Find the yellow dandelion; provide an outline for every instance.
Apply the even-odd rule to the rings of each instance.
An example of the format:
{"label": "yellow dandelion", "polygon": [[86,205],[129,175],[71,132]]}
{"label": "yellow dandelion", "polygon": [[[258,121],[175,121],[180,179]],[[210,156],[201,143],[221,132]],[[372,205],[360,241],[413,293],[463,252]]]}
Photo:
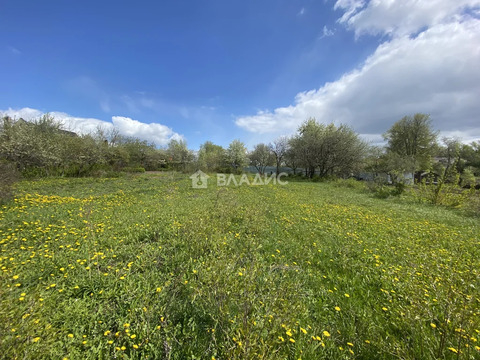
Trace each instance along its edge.
{"label": "yellow dandelion", "polygon": [[39,341],[41,338],[40,337],[36,337],[33,339],[33,343],[34,341],[35,343]]}
{"label": "yellow dandelion", "polygon": [[326,331],[323,331],[323,335],[327,337],[330,337],[331,335],[328,331],[324,330]]}
{"label": "yellow dandelion", "polygon": [[282,342],[284,342],[285,341],[283,337],[282,336],[278,336],[278,339]]}
{"label": "yellow dandelion", "polygon": [[73,338],[74,336],[74,335],[70,333],[71,334],[66,335],[70,338]]}
{"label": "yellow dandelion", "polygon": [[430,323],[430,326],[435,329],[437,327],[436,324],[432,323]]}
{"label": "yellow dandelion", "polygon": [[289,340],[291,343],[295,343],[295,340],[291,338],[289,338]]}
{"label": "yellow dandelion", "polygon": [[447,348],[454,353],[458,353],[458,350],[452,347]]}
{"label": "yellow dandelion", "polygon": [[307,330],[301,327],[300,328],[301,332],[305,334],[307,333]]}
{"label": "yellow dandelion", "polygon": [[135,333],[134,335],[133,333],[130,337],[131,339],[135,339],[136,337]]}
{"label": "yellow dandelion", "polygon": [[341,311],[341,308],[337,306],[335,308],[336,311]]}
{"label": "yellow dandelion", "polygon": [[108,336],[111,332],[112,331],[108,330],[104,332],[104,336]]}

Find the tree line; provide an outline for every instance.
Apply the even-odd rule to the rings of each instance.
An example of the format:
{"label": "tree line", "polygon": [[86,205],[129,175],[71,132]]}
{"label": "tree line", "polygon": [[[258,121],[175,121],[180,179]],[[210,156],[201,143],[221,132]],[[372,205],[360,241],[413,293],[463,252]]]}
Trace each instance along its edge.
{"label": "tree line", "polygon": [[226,149],[209,141],[201,145],[198,152],[191,151],[184,140],[171,140],[165,148],[158,148],[152,143],[135,138],[123,136],[115,129],[109,131],[99,128],[91,134],[79,135],[66,129],[49,114],[32,121],[4,117],[0,124],[0,164],[6,169],[14,169],[25,176],[80,176],[99,175],[112,173],[170,169],[191,172],[199,169],[208,172],[241,172],[247,166],[252,166],[262,175],[268,166],[274,166],[278,174],[285,166],[294,174],[310,178],[355,177],[360,178],[365,174],[374,179],[387,175],[392,183],[404,182],[407,174],[419,181],[427,177],[433,181],[456,182],[471,186],[475,183],[475,177],[480,175],[480,143],[463,144],[459,139],[438,139],[438,132],[433,129],[430,116],[419,113],[410,116],[406,116],[395,123],[384,135],[386,145],[382,147],[370,146],[348,125],[323,124],[312,118],[305,121],[292,136],[281,136],[269,144],[262,143],[255,145],[251,152],[240,140],[233,140]]}

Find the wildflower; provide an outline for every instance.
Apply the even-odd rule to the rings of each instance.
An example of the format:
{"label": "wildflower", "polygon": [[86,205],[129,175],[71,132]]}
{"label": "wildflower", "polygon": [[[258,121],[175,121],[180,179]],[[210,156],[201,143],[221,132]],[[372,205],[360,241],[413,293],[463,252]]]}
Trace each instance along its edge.
{"label": "wildflower", "polygon": [[284,342],[285,341],[283,337],[282,336],[278,336],[278,339],[282,342]]}
{"label": "wildflower", "polygon": [[295,340],[291,338],[289,338],[289,341],[293,343],[295,343]]}
{"label": "wildflower", "polygon": [[34,341],[35,343],[39,341],[40,339],[40,337],[36,337],[33,339],[33,343]]}
{"label": "wildflower", "polygon": [[452,347],[447,348],[454,353],[458,353],[458,350]]}
{"label": "wildflower", "polygon": [[110,330],[108,330],[104,332],[104,336],[107,336],[111,333]]}
{"label": "wildflower", "polygon": [[323,331],[323,335],[327,337],[330,337],[331,335],[328,331],[324,330],[326,331]]}
{"label": "wildflower", "polygon": [[134,335],[133,333],[130,337],[131,339],[135,339],[136,337],[135,333]]}
{"label": "wildflower", "polygon": [[347,345],[352,347],[355,345],[353,343],[349,342],[347,342]]}
{"label": "wildflower", "polygon": [[307,332],[307,330],[301,327],[300,326],[300,331],[301,329],[302,333],[306,334]]}
{"label": "wildflower", "polygon": [[341,311],[341,308],[337,306],[335,308],[336,311]]}
{"label": "wildflower", "polygon": [[162,288],[161,287],[157,287],[156,290],[157,293],[161,292]]}
{"label": "wildflower", "polygon": [[437,327],[436,324],[432,323],[430,323],[430,326],[435,329]]}
{"label": "wildflower", "polygon": [[344,296],[348,298],[351,296],[347,293],[343,294],[346,295]]}
{"label": "wildflower", "polygon": [[287,330],[286,332],[286,336],[287,335],[291,337],[292,335],[292,334],[291,330]]}
{"label": "wildflower", "polygon": [[66,335],[70,338],[73,338],[74,336],[74,335],[70,333],[71,334]]}

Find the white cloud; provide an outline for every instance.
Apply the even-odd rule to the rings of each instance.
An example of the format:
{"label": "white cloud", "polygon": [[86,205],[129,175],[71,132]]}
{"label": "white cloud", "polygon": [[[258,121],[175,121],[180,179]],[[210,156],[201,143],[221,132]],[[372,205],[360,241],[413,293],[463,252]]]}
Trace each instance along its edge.
{"label": "white cloud", "polygon": [[[448,6],[432,0],[441,7],[429,21],[407,21],[405,25],[394,25],[397,35],[382,43],[361,66],[345,74],[338,80],[324,85],[318,89],[302,92],[296,95],[293,105],[260,111],[255,115],[238,117],[235,124],[253,133],[285,134],[293,132],[306,118],[313,117],[320,121],[350,124],[357,131],[376,139],[397,120],[406,115],[421,112],[430,114],[435,128],[445,134],[454,133],[462,134],[463,138],[480,139],[480,127],[478,123],[480,83],[480,20],[470,16],[448,16],[442,14],[449,9],[451,14],[460,14],[458,6]],[[341,22],[349,21],[354,30],[362,32],[372,27],[355,16],[375,6],[383,8],[379,1],[372,1],[366,5],[365,1],[341,0],[334,6],[346,10]],[[413,38],[409,34],[400,36],[405,30],[418,32],[418,26],[412,23],[430,26]],[[426,2],[404,0],[405,6],[411,6],[411,12]],[[399,6],[399,1],[383,1],[394,10]],[[385,25],[379,25],[386,34],[391,30]],[[382,24],[382,17],[388,15],[381,13],[376,24]],[[458,0],[459,5],[465,6],[468,1]]]}
{"label": "white cloud", "polygon": [[323,32],[320,38],[323,38],[333,36],[335,33],[335,31],[330,29],[325,25],[323,28]]}
{"label": "white cloud", "polygon": [[[66,129],[82,134],[94,133],[100,127],[106,130],[117,128],[122,135],[129,136],[152,142],[159,146],[167,145],[170,140],[174,139],[178,140],[183,139],[182,135],[175,132],[170,128],[164,125],[156,123],[144,123],[127,117],[117,116],[112,116],[112,122],[110,122],[94,118],[85,118],[72,116],[63,112],[55,112],[49,112],[55,119],[63,124]],[[8,110],[0,110],[0,117],[9,116],[17,119],[22,118],[26,120],[32,120],[41,117],[45,113],[39,110],[30,108],[14,109],[9,108]]]}
{"label": "white cloud", "polygon": [[182,139],[182,136],[174,132],[168,127],[162,124],[154,123],[147,124],[127,117],[113,116],[112,121],[114,126],[119,129],[120,133],[127,136],[135,137],[153,142],[158,145],[167,145],[169,141],[173,139],[178,140]]}
{"label": "white cloud", "polygon": [[478,11],[477,7],[480,6],[480,0],[371,0],[367,5],[366,1],[354,0],[338,0],[333,8],[345,11],[344,15],[339,20],[339,22],[354,30],[357,36],[364,34],[386,34],[394,36],[400,36],[412,34],[417,32],[424,28],[453,21],[457,21],[466,16],[466,10]]}
{"label": "white cloud", "polygon": [[305,14],[305,8],[302,7],[298,13],[297,12],[297,16],[301,16]]}

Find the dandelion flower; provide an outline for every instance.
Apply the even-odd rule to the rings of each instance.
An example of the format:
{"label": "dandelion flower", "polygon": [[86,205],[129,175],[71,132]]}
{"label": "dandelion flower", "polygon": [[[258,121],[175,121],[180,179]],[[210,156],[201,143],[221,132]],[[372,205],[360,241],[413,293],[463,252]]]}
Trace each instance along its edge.
{"label": "dandelion flower", "polygon": [[326,331],[323,331],[323,335],[327,337],[330,337],[331,335],[328,331],[324,330]]}
{"label": "dandelion flower", "polygon": [[336,311],[341,311],[341,308],[337,306],[335,308]]}

